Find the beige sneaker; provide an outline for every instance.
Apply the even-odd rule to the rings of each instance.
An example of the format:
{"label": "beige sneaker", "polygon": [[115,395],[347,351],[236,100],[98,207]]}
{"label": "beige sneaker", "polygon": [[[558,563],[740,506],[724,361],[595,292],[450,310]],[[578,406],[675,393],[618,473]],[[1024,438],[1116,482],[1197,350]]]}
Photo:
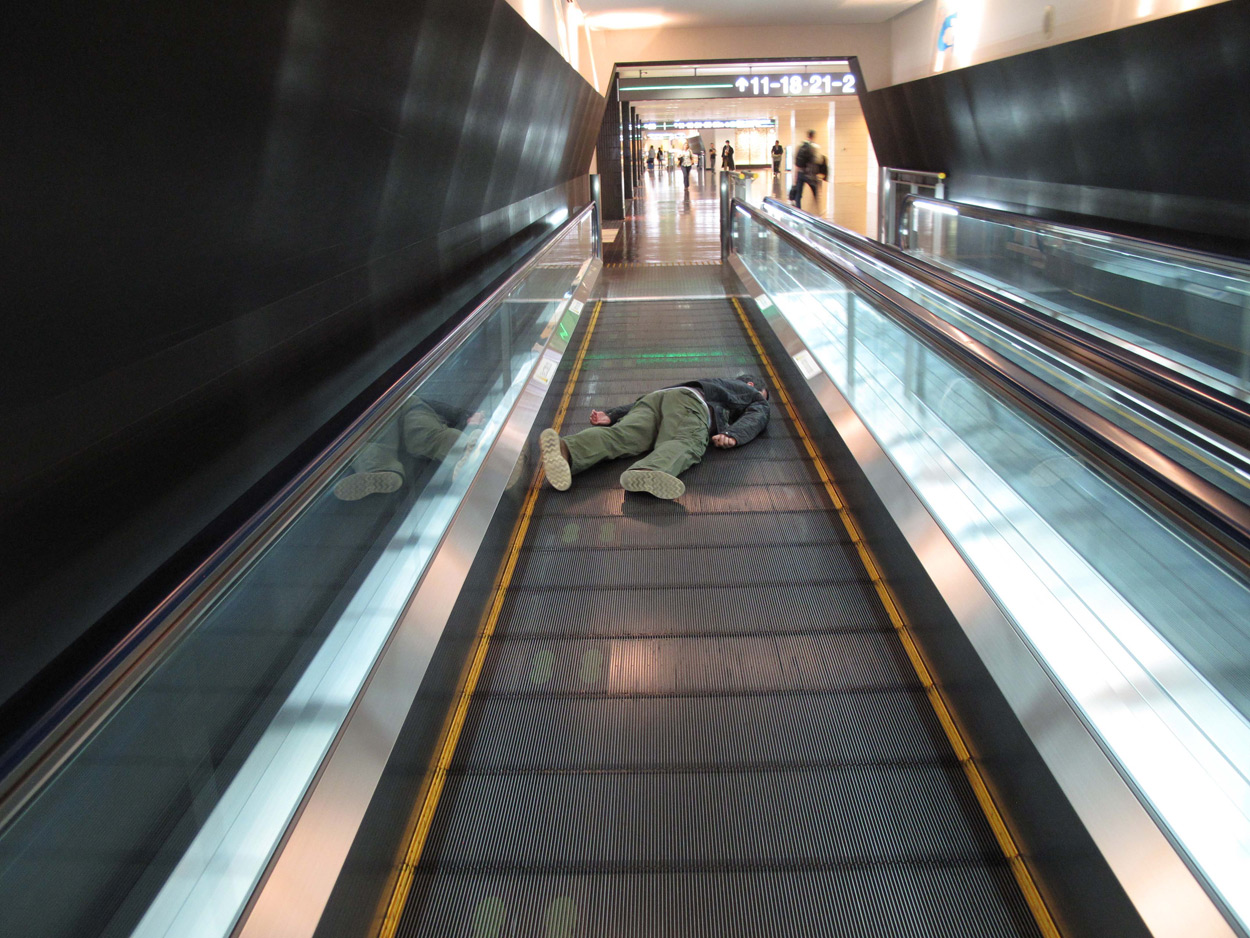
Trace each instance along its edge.
{"label": "beige sneaker", "polygon": [[675,499],[684,494],[685,488],[684,483],[677,477],[659,470],[631,469],[622,473],[620,483],[627,492],[646,492],[658,498],[668,500]]}
{"label": "beige sneaker", "polygon": [[549,428],[542,431],[539,438],[540,454],[544,471],[549,484],[558,491],[566,491],[571,487],[572,474],[567,453],[567,449],[554,429]]}
{"label": "beige sneaker", "polygon": [[454,481],[458,479],[474,452],[483,431],[479,428],[472,428],[463,433],[460,442],[463,446],[463,451],[453,468],[452,477]]}
{"label": "beige sneaker", "polygon": [[336,498],[345,501],[355,501],[373,494],[384,494],[396,492],[403,484],[403,476],[399,473],[388,470],[367,472],[358,472],[339,480],[335,485],[333,491]]}

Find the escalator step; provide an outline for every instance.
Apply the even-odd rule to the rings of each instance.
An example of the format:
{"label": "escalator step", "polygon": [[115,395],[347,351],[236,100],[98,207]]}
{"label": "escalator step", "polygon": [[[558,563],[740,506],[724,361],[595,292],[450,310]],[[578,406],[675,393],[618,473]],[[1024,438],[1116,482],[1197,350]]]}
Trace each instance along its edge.
{"label": "escalator step", "polygon": [[525,695],[643,695],[724,694],[859,690],[917,686],[917,681],[893,634],[882,630],[765,636],[587,639],[520,639],[492,642],[478,693]]}
{"label": "escalator step", "polygon": [[[680,499],[669,503],[644,494],[626,493],[618,487],[597,487],[579,486],[575,477],[573,488],[563,493],[545,493],[539,504],[539,512],[552,515],[605,515],[659,519],[681,517],[696,513],[826,511],[829,507],[828,496],[821,485],[778,485],[749,487],[707,485],[689,488]],[[616,474],[628,467],[628,463],[617,462]]]}
{"label": "escalator step", "polygon": [[426,910],[420,921],[404,921],[400,937],[457,935],[492,936],[532,935],[553,938],[591,935],[603,938],[757,938],[768,934],[817,938],[1001,938],[1006,935],[1037,935],[1006,865],[948,864],[920,865],[858,864],[832,867],[776,870],[604,874],[571,872],[550,874],[474,871],[418,874],[413,893],[426,899],[413,905]]}
{"label": "escalator step", "polygon": [[[738,460],[735,453],[712,452],[702,461],[681,475],[687,486],[724,485],[740,487],[785,484],[816,483],[819,478],[808,459],[770,460]],[[580,487],[619,487],[619,475],[629,464],[628,460],[621,460],[614,467],[615,471],[588,471],[578,475],[576,483]]]}
{"label": "escalator step", "polygon": [[585,869],[650,871],[868,863],[982,862],[998,850],[987,822],[969,824],[977,810],[960,767],[944,763],[900,763],[698,772],[562,772],[449,774],[442,797],[444,807],[430,832],[429,846],[437,846],[440,868]]}
{"label": "escalator step", "polygon": [[612,637],[711,634],[728,634],[860,629],[888,629],[892,626],[870,582],[837,582],[837,602],[830,602],[830,594],[836,584],[816,582],[794,585],[728,586],[715,589],[715,615],[709,614],[707,589],[640,590],[611,588],[555,590],[510,589],[496,631],[496,639],[538,635],[595,636]]}
{"label": "escalator step", "polygon": [[591,698],[478,697],[471,706],[466,727],[473,746],[457,750],[454,768],[468,771],[535,771],[539,769],[648,769],[722,766],[935,762],[951,757],[923,691],[901,689],[847,694],[799,694],[713,697]]}
{"label": "escalator step", "polygon": [[793,583],[855,581],[866,576],[852,545],[818,544],[704,547],[697,551],[666,547],[643,549],[612,548],[591,551],[521,550],[517,566],[518,576],[530,589],[567,588],[607,585],[617,588],[659,588]]}
{"label": "escalator step", "polygon": [[846,537],[840,526],[831,524],[826,513],[770,513],[761,514],[744,513],[693,515],[673,524],[657,524],[630,517],[581,520],[543,516],[534,519],[530,527],[528,545],[533,550],[560,549],[624,548],[658,546],[699,549],[709,544],[799,545],[845,543]]}

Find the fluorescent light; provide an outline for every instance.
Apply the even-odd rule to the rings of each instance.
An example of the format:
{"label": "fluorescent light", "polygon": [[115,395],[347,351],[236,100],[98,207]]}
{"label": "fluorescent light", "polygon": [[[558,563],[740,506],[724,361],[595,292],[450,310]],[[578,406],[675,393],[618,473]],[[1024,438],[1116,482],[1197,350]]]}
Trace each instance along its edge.
{"label": "fluorescent light", "polygon": [[655,12],[614,12],[595,15],[586,17],[586,25],[593,29],[625,30],[654,28],[662,25],[667,21],[667,17],[661,13]]}

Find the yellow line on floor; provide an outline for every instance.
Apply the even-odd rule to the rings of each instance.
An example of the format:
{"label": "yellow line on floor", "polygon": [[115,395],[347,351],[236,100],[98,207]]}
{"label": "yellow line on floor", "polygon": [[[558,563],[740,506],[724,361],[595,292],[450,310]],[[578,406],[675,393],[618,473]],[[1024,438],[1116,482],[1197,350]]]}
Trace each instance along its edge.
{"label": "yellow line on floor", "polygon": [[833,505],[857,550],[865,568],[952,747],[1044,938],[1059,938],[1059,932],[966,744],[923,659],[897,603],[823,459],[817,450],[806,427],[784,388],[746,313],[736,298],[730,299],[768,374],[769,385],[794,424],[805,449],[815,465],[819,476]]}
{"label": "yellow line on floor", "polygon": [[[416,801],[420,809],[410,816],[403,859],[394,875],[394,882],[384,913],[380,911],[379,938],[394,938],[423,852],[458,741],[516,565],[518,557],[526,536],[543,479],[541,472],[535,474],[511,537],[504,561],[492,592],[492,599],[481,627],[474,652],[458,688],[456,706],[444,725],[436,751],[438,755]],[[558,430],[562,425],[603,303],[600,299],[594,308],[552,425]]]}

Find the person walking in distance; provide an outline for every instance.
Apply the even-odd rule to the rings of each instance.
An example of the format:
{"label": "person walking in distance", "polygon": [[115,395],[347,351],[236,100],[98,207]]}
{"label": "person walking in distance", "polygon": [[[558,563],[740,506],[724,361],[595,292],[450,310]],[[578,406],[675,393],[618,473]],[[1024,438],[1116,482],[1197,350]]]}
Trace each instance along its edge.
{"label": "person walking in distance", "polygon": [[734,156],[734,149],[727,139],[721,151],[722,167],[723,171],[732,171],[735,169]]}
{"label": "person walking in distance", "polygon": [[778,175],[781,170],[781,164],[784,154],[784,149],[777,139],[771,149],[771,155],[773,163],[773,169],[774,175]]}
{"label": "person walking in distance", "polygon": [[791,200],[796,208],[802,208],[801,204],[804,185],[810,186],[813,198],[818,200],[819,194],[817,178],[821,165],[821,158],[815,141],[816,131],[810,129],[807,133],[807,140],[799,147],[794,159],[796,174],[795,182],[791,190]]}
{"label": "person walking in distance", "polygon": [[591,427],[562,439],[554,429],[543,429],[538,442],[547,482],[558,491],[569,490],[574,475],[607,459],[643,456],[621,473],[620,484],[627,491],[648,493],[660,499],[675,499],[685,493],[685,485],[677,476],[702,460],[709,444],[725,450],[748,444],[766,428],[770,415],[767,389],[759,378],[745,373],[734,378],[703,378],[649,392],[631,403],[605,411],[596,409],[590,412]]}
{"label": "person walking in distance", "polygon": [[687,141],[680,154],[679,163],[683,173],[684,179],[684,187],[689,189],[690,181],[690,176],[694,163],[694,156]]}

